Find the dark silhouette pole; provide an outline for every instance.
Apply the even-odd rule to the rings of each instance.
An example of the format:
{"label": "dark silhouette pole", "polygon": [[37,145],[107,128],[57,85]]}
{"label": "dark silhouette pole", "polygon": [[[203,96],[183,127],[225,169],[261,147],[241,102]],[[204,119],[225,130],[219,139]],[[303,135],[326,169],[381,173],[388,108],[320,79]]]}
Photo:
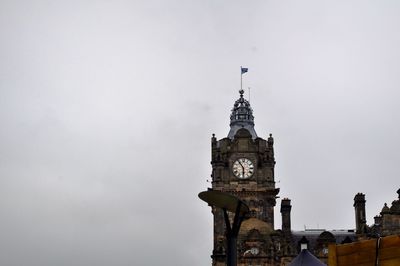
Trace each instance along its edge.
{"label": "dark silhouette pole", "polygon": [[[246,204],[236,197],[224,192],[210,190],[199,193],[199,198],[206,202],[211,206],[219,207],[223,210],[226,227],[227,252],[226,261],[228,266],[237,266],[237,239],[240,227],[245,215],[249,210],[248,206]],[[235,213],[232,225],[231,225],[227,211]]]}

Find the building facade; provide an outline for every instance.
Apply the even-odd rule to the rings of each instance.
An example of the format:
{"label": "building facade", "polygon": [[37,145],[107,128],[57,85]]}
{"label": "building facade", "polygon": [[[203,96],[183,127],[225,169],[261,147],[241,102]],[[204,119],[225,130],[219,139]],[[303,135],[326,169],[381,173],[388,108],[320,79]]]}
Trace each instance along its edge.
{"label": "building facade", "polygon": [[[356,228],[360,228],[363,229],[359,231],[360,236],[365,238],[378,237],[382,237],[392,235],[400,235],[400,189],[396,191],[398,192],[398,199],[393,201],[390,207],[385,203],[379,215],[374,217],[374,224],[370,226],[366,224],[365,220],[358,219],[357,215],[362,212],[365,216],[365,195],[361,193],[357,194],[354,200],[354,204],[356,212]],[[361,199],[364,203],[362,206],[358,206],[357,204]],[[357,210],[359,208],[362,210]]]}
{"label": "building facade", "polygon": [[[279,190],[275,185],[274,169],[275,163],[272,134],[266,139],[258,137],[254,128],[254,120],[253,111],[249,103],[243,96],[243,90],[240,90],[240,97],[234,104],[230,118],[230,130],[227,137],[219,140],[213,135],[211,140],[212,154],[212,189],[229,193],[236,196],[242,200],[249,206],[250,212],[242,224],[238,239],[238,265],[277,265],[277,259],[287,254],[291,254],[291,250],[285,250],[285,240],[283,232],[274,231],[274,209]],[[214,234],[213,265],[225,265],[226,256],[225,251],[226,244],[225,239],[225,225],[223,213],[219,208],[213,208],[214,222]]]}

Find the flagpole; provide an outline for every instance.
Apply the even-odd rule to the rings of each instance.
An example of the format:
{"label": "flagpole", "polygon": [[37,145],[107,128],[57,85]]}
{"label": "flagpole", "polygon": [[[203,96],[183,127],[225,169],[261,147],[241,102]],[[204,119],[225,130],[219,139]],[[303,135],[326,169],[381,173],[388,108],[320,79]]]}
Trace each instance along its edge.
{"label": "flagpole", "polygon": [[243,75],[242,70],[242,66],[240,67],[241,69],[240,73],[241,71],[241,79],[240,90],[242,90],[242,77]]}

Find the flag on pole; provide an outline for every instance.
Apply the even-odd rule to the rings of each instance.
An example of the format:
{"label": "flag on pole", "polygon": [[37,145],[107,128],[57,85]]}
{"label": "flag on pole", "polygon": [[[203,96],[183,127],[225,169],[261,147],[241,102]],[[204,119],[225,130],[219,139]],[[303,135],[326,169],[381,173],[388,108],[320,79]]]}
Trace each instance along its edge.
{"label": "flag on pole", "polygon": [[248,68],[245,68],[241,67],[241,74],[243,74],[247,72],[248,72]]}

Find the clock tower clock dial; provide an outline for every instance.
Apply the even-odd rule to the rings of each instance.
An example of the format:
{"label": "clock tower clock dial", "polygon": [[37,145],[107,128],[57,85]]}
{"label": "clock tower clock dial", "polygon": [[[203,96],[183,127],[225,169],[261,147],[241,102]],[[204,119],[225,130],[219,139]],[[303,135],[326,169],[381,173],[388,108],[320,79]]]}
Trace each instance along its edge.
{"label": "clock tower clock dial", "polygon": [[234,162],[232,168],[233,174],[237,177],[241,179],[245,179],[249,178],[253,175],[254,171],[254,166],[251,160],[250,160],[246,158],[240,158]]}

